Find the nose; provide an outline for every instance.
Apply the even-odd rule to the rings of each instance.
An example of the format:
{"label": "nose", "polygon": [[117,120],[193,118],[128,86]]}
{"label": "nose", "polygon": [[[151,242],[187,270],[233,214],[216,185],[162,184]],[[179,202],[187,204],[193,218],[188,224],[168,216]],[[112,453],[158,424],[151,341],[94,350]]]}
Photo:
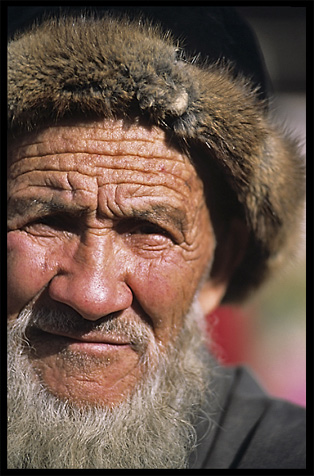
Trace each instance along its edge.
{"label": "nose", "polygon": [[132,304],[133,298],[133,293],[125,281],[126,271],[126,259],[121,257],[121,254],[115,252],[113,245],[108,238],[100,237],[94,237],[84,243],[80,243],[76,251],[72,256],[64,257],[57,273],[50,283],[49,288],[49,294],[52,299],[67,305],[71,307],[75,310],[85,319],[95,321],[112,313],[126,309]]}

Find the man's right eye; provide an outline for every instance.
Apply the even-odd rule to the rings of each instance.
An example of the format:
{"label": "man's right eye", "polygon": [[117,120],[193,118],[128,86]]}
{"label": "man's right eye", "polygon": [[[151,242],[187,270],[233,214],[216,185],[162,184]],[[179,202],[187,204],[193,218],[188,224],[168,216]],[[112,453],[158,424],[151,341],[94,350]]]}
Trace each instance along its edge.
{"label": "man's right eye", "polygon": [[63,224],[63,220],[61,220],[59,216],[53,215],[49,215],[47,216],[39,217],[32,221],[27,224],[26,226],[36,226],[36,225],[40,226],[40,225],[49,227],[54,228],[61,228]]}
{"label": "man's right eye", "polygon": [[75,233],[78,229],[78,221],[73,219],[73,217],[57,214],[52,214],[39,217],[29,222],[21,228],[22,230],[32,232],[41,232],[62,231]]}

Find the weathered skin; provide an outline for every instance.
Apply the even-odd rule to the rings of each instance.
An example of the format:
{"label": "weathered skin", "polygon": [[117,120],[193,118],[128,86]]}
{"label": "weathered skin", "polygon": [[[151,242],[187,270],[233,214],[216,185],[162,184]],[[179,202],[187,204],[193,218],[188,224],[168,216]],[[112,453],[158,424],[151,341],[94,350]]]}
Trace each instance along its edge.
{"label": "weathered skin", "polygon": [[[150,129],[134,125],[126,129],[120,121],[101,121],[73,126],[66,125],[48,128],[37,135],[13,144],[9,152],[8,192],[9,196],[8,269],[8,319],[13,322],[25,306],[32,300],[58,308],[71,307],[85,320],[96,321],[113,313],[126,322],[145,322],[159,346],[163,349],[175,338],[214,250],[215,240],[203,193],[203,185],[187,157],[166,144],[163,131],[157,128]],[[142,375],[143,368],[139,363],[139,353],[129,344],[114,336],[111,343],[97,342],[97,334],[85,336],[85,342],[75,341],[49,333],[42,333],[31,341],[34,348],[33,364],[45,385],[57,396],[75,401],[110,405],[118,402]],[[213,292],[213,303],[218,303],[221,294]]]}

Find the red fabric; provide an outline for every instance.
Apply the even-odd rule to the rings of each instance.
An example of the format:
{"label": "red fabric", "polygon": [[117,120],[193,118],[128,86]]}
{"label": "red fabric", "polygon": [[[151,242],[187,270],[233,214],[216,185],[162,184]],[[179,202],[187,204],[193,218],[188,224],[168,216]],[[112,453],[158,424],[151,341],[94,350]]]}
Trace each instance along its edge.
{"label": "red fabric", "polygon": [[245,361],[249,358],[250,350],[250,343],[252,335],[251,323],[252,317],[246,314],[243,310],[229,306],[219,307],[215,312],[207,316],[207,325],[210,336],[210,348],[219,361],[228,364],[233,364]]}

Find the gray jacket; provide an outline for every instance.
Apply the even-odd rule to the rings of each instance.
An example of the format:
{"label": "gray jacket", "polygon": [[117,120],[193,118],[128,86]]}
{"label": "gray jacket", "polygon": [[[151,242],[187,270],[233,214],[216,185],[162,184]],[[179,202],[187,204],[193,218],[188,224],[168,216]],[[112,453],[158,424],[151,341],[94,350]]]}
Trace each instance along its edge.
{"label": "gray jacket", "polygon": [[210,411],[211,424],[201,414],[197,425],[198,443],[196,451],[192,455],[190,461],[190,468],[225,469],[297,469],[306,468],[305,446],[306,438],[306,430],[305,409],[281,400],[270,398],[260,387],[245,368],[220,368],[216,373],[214,381],[211,385],[211,395],[208,400]]}

